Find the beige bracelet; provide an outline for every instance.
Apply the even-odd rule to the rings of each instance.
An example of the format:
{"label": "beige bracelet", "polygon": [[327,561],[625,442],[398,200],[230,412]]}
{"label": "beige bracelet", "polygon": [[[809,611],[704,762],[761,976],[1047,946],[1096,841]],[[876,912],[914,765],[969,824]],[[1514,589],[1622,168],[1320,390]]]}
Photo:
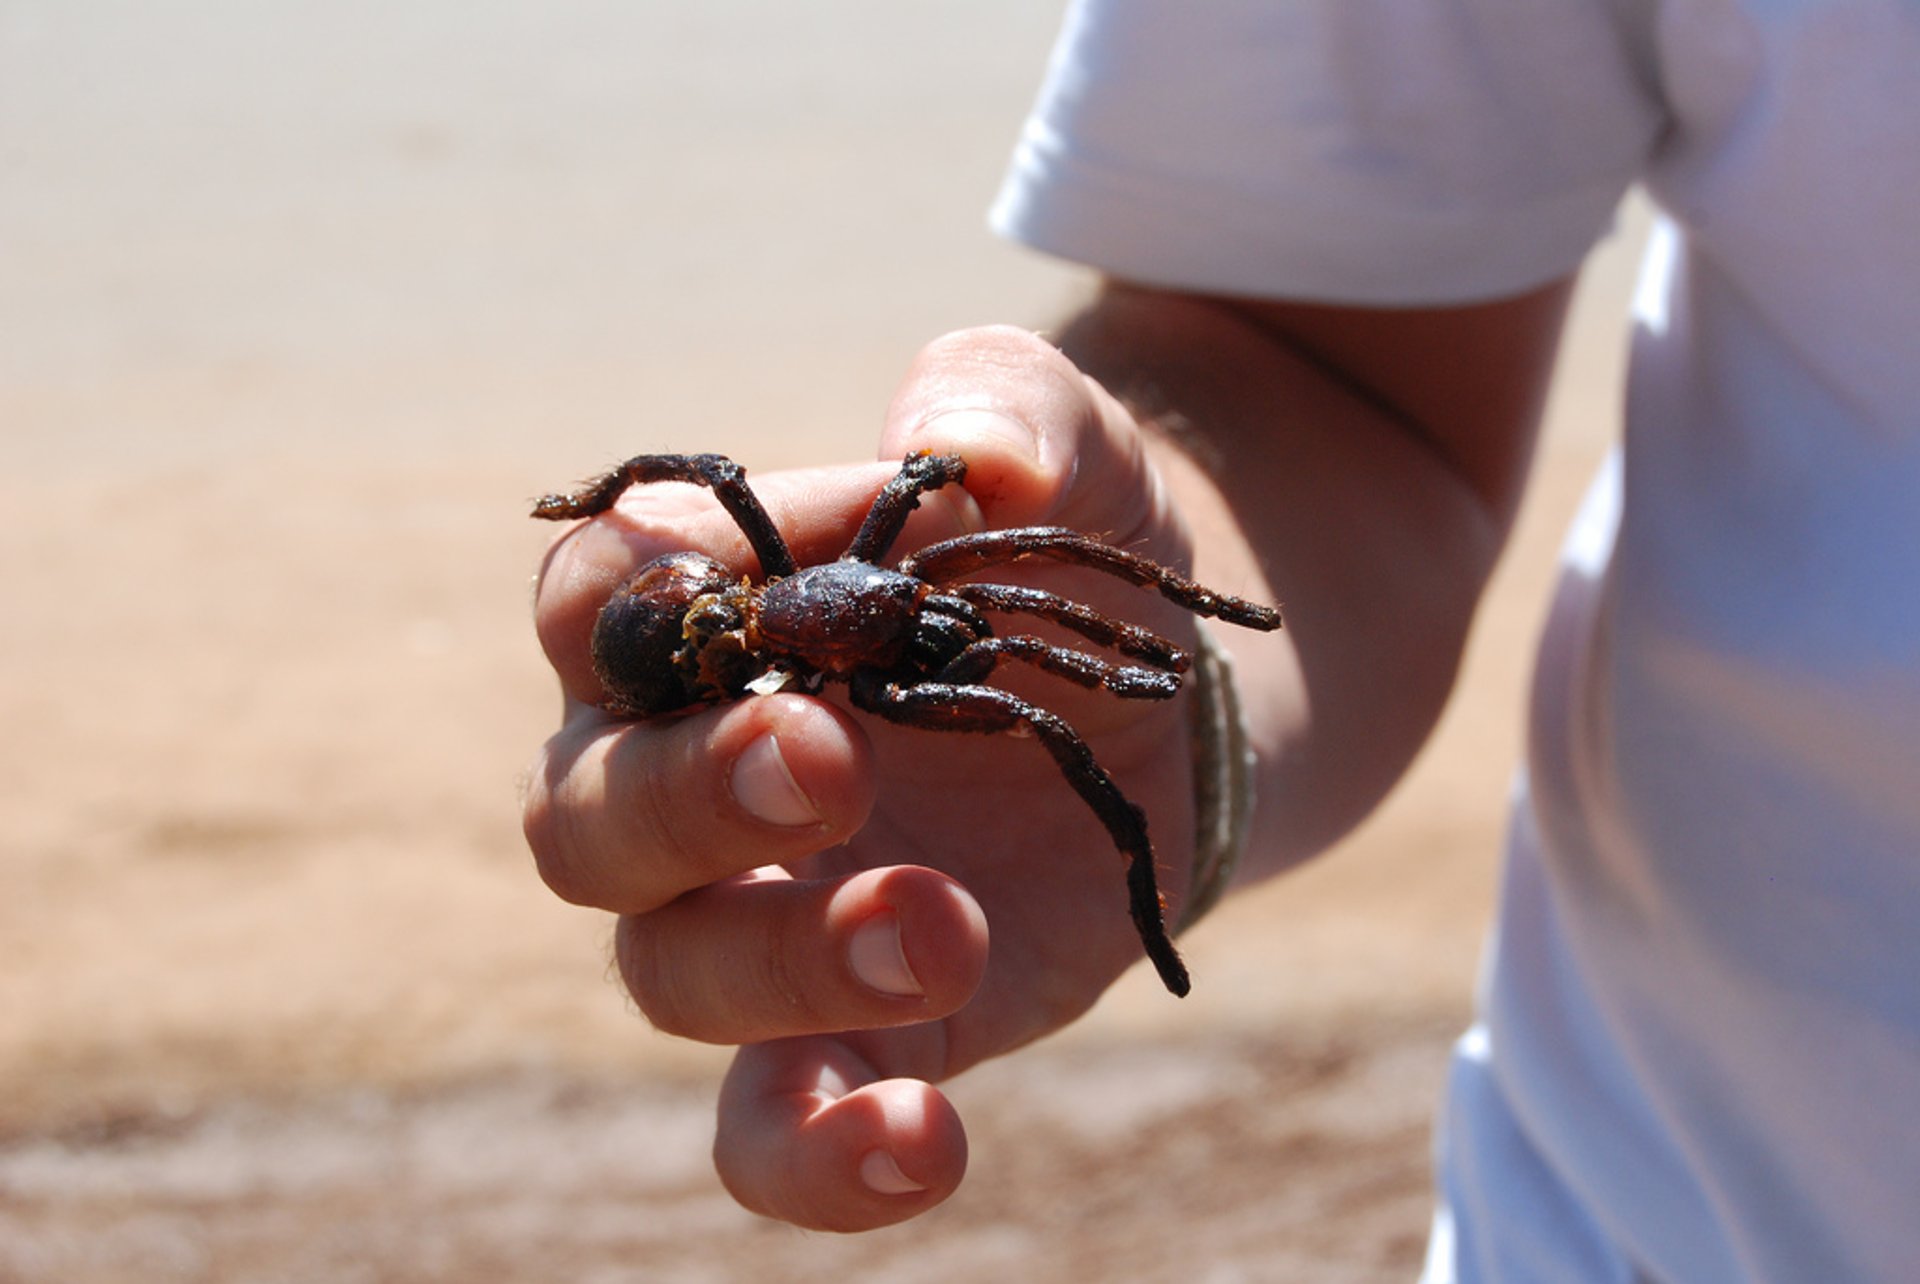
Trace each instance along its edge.
{"label": "beige bracelet", "polygon": [[1195,844],[1191,877],[1175,928],[1176,933],[1189,929],[1219,902],[1230,884],[1247,842],[1254,802],[1254,757],[1230,657],[1203,627],[1199,632],[1192,674],[1190,721],[1195,797]]}

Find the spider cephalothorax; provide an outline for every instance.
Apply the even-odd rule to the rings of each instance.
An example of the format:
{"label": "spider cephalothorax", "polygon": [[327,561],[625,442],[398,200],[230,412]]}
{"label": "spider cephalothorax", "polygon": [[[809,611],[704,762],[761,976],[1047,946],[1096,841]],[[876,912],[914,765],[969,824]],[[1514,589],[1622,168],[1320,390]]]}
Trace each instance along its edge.
{"label": "spider cephalothorax", "polygon": [[[590,646],[609,712],[643,718],[795,685],[814,691],[827,679],[845,680],[854,706],[904,726],[980,733],[1025,731],[1036,736],[1127,858],[1131,913],[1146,951],[1169,990],[1185,995],[1189,976],[1169,938],[1144,816],[1121,791],[1064,719],[985,681],[1000,663],[1014,659],[1089,688],[1131,698],[1168,698],[1177,693],[1191,657],[1166,638],[1039,588],[964,581],[985,568],[1035,557],[1085,567],[1149,588],[1191,612],[1266,631],[1280,627],[1277,610],[1206,589],[1154,562],[1061,527],[1027,527],[970,534],[924,547],[889,569],[879,564],[924,493],[962,481],[966,470],[961,458],[923,453],[910,456],[878,496],[845,553],[836,561],[801,568],[734,462],[719,455],[641,455],[570,494],[548,495],[534,506],[535,517],[561,520],[602,514],[632,485],[677,480],[707,486],[738,523],[762,566],[760,584],[697,552],[670,553],[643,566],[619,588],[597,616]],[[1025,634],[994,634],[986,613],[1027,615],[1050,622],[1139,663],[1119,663]]]}

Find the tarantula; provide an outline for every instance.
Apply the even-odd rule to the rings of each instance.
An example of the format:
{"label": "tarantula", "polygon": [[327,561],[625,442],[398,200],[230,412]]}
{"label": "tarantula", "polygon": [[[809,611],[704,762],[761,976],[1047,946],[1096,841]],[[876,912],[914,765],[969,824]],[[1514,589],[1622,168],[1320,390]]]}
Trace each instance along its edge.
{"label": "tarantula", "polygon": [[[1190,612],[1265,631],[1281,626],[1276,609],[1211,591],[1153,562],[1063,527],[1031,527],[988,531],[938,542],[900,559],[895,570],[879,565],[923,494],[964,480],[964,460],[925,452],[909,456],[874,501],[852,542],[837,561],[801,568],[734,461],[719,455],[640,455],[569,494],[548,495],[534,504],[533,517],[561,521],[604,513],[632,485],[674,480],[706,486],[740,527],[761,564],[760,584],[697,552],[668,553],[638,569],[599,612],[590,641],[593,666],[605,692],[603,707],[616,715],[645,718],[793,686],[816,691],[826,679],[845,680],[854,706],[897,724],[943,731],[1028,733],[1037,738],[1128,860],[1129,910],[1146,953],[1169,991],[1185,996],[1190,977],[1169,936],[1143,811],[1129,801],[1065,720],[985,681],[1003,661],[1020,661],[1085,687],[1129,698],[1163,699],[1176,695],[1192,657],[1163,637],[1047,591],[1005,584],[960,582],[984,568],[1036,557],[1084,567],[1151,589]],[[1140,664],[1115,663],[1029,635],[996,635],[984,613],[1026,615],[1051,622]]]}

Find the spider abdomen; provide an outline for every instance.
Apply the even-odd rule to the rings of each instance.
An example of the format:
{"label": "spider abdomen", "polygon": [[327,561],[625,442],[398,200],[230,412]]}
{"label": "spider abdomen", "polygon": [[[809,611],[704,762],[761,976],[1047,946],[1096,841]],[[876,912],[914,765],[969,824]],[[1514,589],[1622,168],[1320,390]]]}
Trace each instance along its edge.
{"label": "spider abdomen", "polygon": [[915,628],[919,605],[930,591],[926,583],[901,573],[856,560],[843,560],[805,568],[789,577],[769,583],[761,593],[755,622],[762,641],[777,651],[803,659],[822,672],[842,676],[861,666],[889,666],[898,661]]}
{"label": "spider abdomen", "polygon": [[685,619],[695,602],[721,595],[736,584],[731,569],[698,553],[684,552],[660,557],[642,567],[622,585],[598,614],[591,638],[591,655],[595,671],[606,692],[606,706],[622,715],[649,717],[719,698],[724,694],[686,681],[678,658],[686,648]]}

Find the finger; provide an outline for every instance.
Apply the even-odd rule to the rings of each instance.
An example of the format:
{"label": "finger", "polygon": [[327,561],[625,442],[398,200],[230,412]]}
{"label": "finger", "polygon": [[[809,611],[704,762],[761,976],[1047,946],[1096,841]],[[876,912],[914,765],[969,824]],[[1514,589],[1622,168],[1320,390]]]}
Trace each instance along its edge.
{"label": "finger", "polygon": [[919,448],[960,455],[969,461],[967,485],[995,527],[1053,522],[1128,541],[1165,509],[1157,476],[1147,463],[1136,424],[1125,409],[1040,336],[1010,326],[960,331],[932,342],[916,358],[889,408],[880,453],[896,457]]}
{"label": "finger", "polygon": [[747,1043],[821,1031],[889,1027],[928,1021],[955,1012],[971,998],[985,971],[987,948],[986,918],[977,903],[953,880],[927,868],[902,866],[866,871],[841,879],[802,880],[763,876],[732,880],[690,893],[650,914],[624,917],[616,934],[616,958],[623,979],[647,1018],[664,1032],[711,1042]]}
{"label": "finger", "polygon": [[906,1220],[941,1202],[957,1188],[967,1165],[966,1137],[957,1113],[943,1095],[919,1078],[886,1078],[848,1042],[829,1035],[750,1046],[740,1051],[722,1087],[714,1154],[717,1172],[730,1192],[746,1208],[807,1228],[847,1232],[867,1230]]}
{"label": "finger", "polygon": [[867,736],[846,714],[823,701],[796,695],[771,695],[687,717],[621,723],[582,709],[548,742],[531,775],[523,810],[523,828],[543,879],[562,899],[623,913],[645,913],[688,891],[759,866],[796,860],[845,840],[863,825],[875,798],[873,759]]}

